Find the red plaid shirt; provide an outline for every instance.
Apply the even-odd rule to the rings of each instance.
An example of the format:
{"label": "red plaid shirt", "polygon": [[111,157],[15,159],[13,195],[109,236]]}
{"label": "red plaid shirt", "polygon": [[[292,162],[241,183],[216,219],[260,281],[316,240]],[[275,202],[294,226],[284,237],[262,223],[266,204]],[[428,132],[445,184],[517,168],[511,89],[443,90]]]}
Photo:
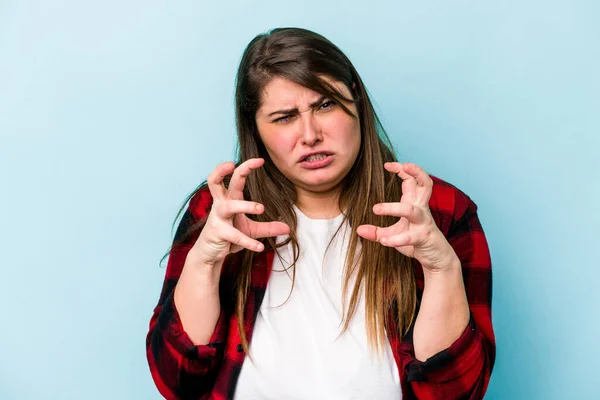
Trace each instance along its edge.
{"label": "red plaid shirt", "polygon": [[[462,264],[463,275],[471,316],[467,328],[451,346],[421,363],[415,358],[412,341],[412,328],[402,339],[395,334],[396,326],[386,327],[390,344],[399,370],[403,399],[482,399],[488,385],[495,358],[495,340],[491,320],[492,275],[490,255],[486,239],[476,212],[477,206],[468,196],[453,186],[432,175],[434,184],[429,207],[436,223],[454,249]],[[158,390],[165,398],[170,400],[201,399],[223,400],[232,399],[245,355],[241,346],[233,302],[232,266],[224,264],[220,285],[221,313],[210,343],[206,345],[194,345],[184,331],[173,300],[173,292],[182,270],[188,252],[197,238],[197,235],[171,250],[161,295],[150,321],[149,331],[146,340],[147,356],[151,373]],[[249,340],[265,292],[274,255],[273,250],[266,250],[255,257],[246,311],[245,330]],[[211,207],[212,198],[208,190],[202,190],[192,198],[177,230],[176,237],[193,223],[206,216]],[[421,299],[424,283],[423,272],[420,263],[413,259],[416,274],[417,298]]]}

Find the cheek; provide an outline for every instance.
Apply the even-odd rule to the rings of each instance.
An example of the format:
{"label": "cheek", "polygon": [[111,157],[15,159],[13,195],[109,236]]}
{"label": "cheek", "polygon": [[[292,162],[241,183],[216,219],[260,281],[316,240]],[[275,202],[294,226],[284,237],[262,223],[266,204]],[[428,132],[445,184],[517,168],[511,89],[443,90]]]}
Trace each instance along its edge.
{"label": "cheek", "polygon": [[272,131],[270,132],[266,132],[261,136],[264,144],[272,158],[284,159],[288,158],[289,154],[293,151],[295,141],[290,136],[280,132]]}
{"label": "cheek", "polygon": [[344,113],[344,114],[337,118],[330,120],[327,126],[327,130],[335,139],[348,144],[355,141],[360,141],[360,126],[359,121],[351,117]]}

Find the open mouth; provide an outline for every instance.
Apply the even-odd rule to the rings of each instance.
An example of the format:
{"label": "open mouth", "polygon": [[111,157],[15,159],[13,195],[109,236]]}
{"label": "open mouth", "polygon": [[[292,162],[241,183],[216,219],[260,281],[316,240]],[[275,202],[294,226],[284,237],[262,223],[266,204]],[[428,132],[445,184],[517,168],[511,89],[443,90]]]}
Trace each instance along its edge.
{"label": "open mouth", "polygon": [[300,162],[308,161],[311,162],[322,159],[326,158],[328,156],[332,155],[332,153],[328,151],[320,151],[322,152],[317,152],[306,155],[302,157],[299,161]]}
{"label": "open mouth", "polygon": [[313,169],[320,168],[324,167],[330,164],[333,160],[334,156],[331,154],[321,153],[317,153],[319,154],[314,154],[304,158],[300,163],[302,167],[309,169]]}
{"label": "open mouth", "polygon": [[302,160],[304,161],[311,162],[315,161],[319,161],[324,159],[328,157],[328,154],[324,153],[318,153],[320,154],[315,154],[307,157]]}

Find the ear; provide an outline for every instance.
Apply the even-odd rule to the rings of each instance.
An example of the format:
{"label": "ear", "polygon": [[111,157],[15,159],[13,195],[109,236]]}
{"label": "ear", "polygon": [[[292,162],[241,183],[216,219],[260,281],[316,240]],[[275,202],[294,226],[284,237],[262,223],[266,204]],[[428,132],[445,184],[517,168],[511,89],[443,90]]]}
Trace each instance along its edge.
{"label": "ear", "polygon": [[356,87],[356,82],[352,82],[352,89],[354,90]]}

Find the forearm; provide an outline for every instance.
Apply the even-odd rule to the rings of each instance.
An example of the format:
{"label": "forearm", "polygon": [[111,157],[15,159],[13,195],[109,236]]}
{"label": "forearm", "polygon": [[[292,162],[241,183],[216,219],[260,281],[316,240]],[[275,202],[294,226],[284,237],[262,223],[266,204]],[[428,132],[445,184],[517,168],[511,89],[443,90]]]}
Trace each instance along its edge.
{"label": "forearm", "polygon": [[459,258],[454,258],[448,267],[435,272],[431,272],[424,268],[424,289],[418,314],[415,323],[413,341],[416,360],[425,361],[430,357],[447,348],[461,336],[468,324],[470,315],[462,274],[461,266]]}
{"label": "forearm", "polygon": [[213,334],[220,314],[219,279],[222,262],[218,265],[205,265],[198,261],[191,250],[188,255],[179,280],[174,291],[174,302],[184,330],[190,338],[194,345],[204,345],[208,344]]}

